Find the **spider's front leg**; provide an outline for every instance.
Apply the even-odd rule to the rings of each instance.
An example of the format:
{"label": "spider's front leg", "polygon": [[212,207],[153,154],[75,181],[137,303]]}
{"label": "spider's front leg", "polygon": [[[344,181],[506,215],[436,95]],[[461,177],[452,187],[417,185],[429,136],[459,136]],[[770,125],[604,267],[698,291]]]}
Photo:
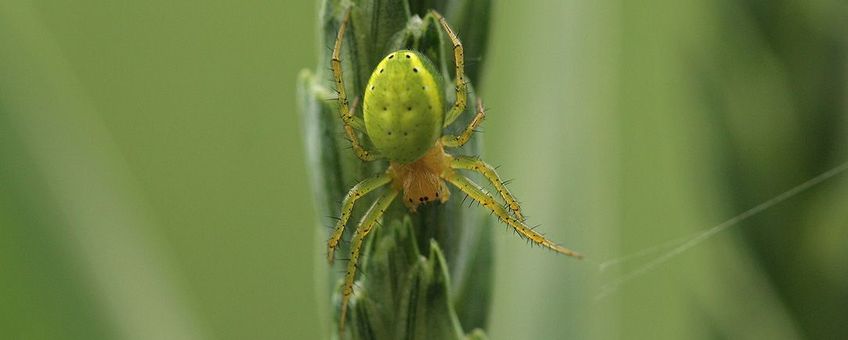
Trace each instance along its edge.
{"label": "spider's front leg", "polygon": [[[464,156],[456,156],[450,163],[451,168],[456,169],[464,169],[478,172],[491,182],[500,195],[506,202],[508,207],[515,215],[518,220],[524,221],[525,219],[521,212],[520,206],[517,201],[507,188],[494,169],[494,168],[477,158]],[[478,97],[477,104],[477,113],[474,118],[462,133],[458,136],[450,135],[445,135],[441,137],[441,143],[446,147],[461,147],[469,140],[477,127],[479,127],[485,116],[482,101]]]}
{"label": "spider's front leg", "polygon": [[394,188],[382,194],[377,200],[376,200],[363,217],[358,226],[351,243],[351,252],[344,280],[342,292],[342,298],[339,325],[339,338],[342,338],[346,317],[348,304],[353,291],[353,286],[357,267],[357,263],[365,237],[368,235],[390,204],[400,192]]}
{"label": "spider's front leg", "polygon": [[521,212],[521,208],[518,202],[515,198],[509,191],[493,167],[476,157],[460,156],[454,156],[450,163],[451,168],[456,169],[462,169],[474,171],[483,175],[493,186],[506,203],[510,211],[515,215],[516,219],[523,222],[525,218]]}
{"label": "spider's front leg", "polygon": [[333,233],[328,241],[328,262],[332,264],[334,259],[334,253],[343,234],[344,229],[351,215],[355,203],[358,199],[372,191],[387,184],[391,181],[391,176],[386,173],[370,178],[364,180],[355,185],[347,194],[343,200],[340,217]]}
{"label": "spider's front leg", "polygon": [[561,246],[539,234],[522,222],[513,217],[498,203],[492,197],[492,196],[481,187],[466,177],[454,172],[444,174],[444,178],[465,193],[470,197],[490,210],[502,221],[506,223],[522,236],[526,238],[535,244],[539,245],[565,255],[577,258],[582,258],[582,255],[567,248]]}
{"label": "spider's front leg", "polygon": [[362,131],[365,128],[362,119],[354,116],[355,108],[355,104],[351,106],[348,99],[343,79],[343,73],[340,56],[341,54],[342,43],[348,22],[350,18],[350,9],[348,9],[340,25],[337,37],[335,42],[332,56],[331,65],[338,94],[339,112],[343,122],[346,135],[350,141],[357,157],[364,161],[369,161],[377,159],[377,154],[366,149],[362,145],[354,129]]}

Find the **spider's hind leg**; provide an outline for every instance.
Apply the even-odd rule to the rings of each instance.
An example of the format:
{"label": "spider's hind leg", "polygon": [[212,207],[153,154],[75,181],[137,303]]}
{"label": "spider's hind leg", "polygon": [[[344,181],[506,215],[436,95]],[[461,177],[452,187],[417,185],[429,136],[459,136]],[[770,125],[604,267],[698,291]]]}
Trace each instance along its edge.
{"label": "spider's hind leg", "polygon": [[[363,146],[358,137],[356,131],[365,131],[364,122],[359,117],[353,116],[349,122],[344,122],[345,133],[352,146],[352,148],[357,157],[363,161],[371,161],[380,158],[379,154],[373,151],[368,150]],[[359,101],[359,97],[355,97],[350,107],[351,112],[355,112],[355,109]]]}
{"label": "spider's hind leg", "polygon": [[461,147],[469,141],[476,128],[480,125],[485,117],[485,112],[482,104],[482,100],[478,98],[477,101],[477,112],[474,118],[460,135],[445,135],[441,137],[441,143],[446,147],[456,148]]}
{"label": "spider's hind leg", "polygon": [[350,9],[348,9],[340,25],[337,37],[334,46],[332,56],[331,63],[336,89],[338,93],[339,113],[342,119],[346,136],[350,141],[354,151],[359,158],[364,161],[370,161],[378,158],[377,154],[366,149],[362,145],[354,129],[359,130],[363,130],[364,124],[360,118],[354,116],[356,100],[352,106],[350,104],[346,91],[343,79],[343,73],[340,56],[346,28],[350,18]]}
{"label": "spider's hind leg", "polygon": [[450,125],[461,113],[465,111],[467,103],[468,90],[467,81],[464,72],[464,50],[462,44],[457,36],[448,24],[445,18],[439,13],[435,11],[431,11],[432,15],[437,19],[448,36],[453,47],[455,66],[455,75],[456,97],[455,102],[445,117],[444,126]]}

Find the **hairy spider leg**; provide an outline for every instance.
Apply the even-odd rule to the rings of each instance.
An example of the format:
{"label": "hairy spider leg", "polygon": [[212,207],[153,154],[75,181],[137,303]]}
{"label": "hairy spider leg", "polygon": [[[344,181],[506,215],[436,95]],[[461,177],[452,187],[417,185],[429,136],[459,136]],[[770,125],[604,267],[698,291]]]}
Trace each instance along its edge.
{"label": "hairy spider leg", "polygon": [[341,313],[339,323],[339,337],[343,335],[348,303],[353,292],[353,287],[358,260],[363,242],[366,236],[372,231],[374,226],[381,217],[390,204],[399,194],[399,190],[392,188],[381,195],[372,205],[363,217],[358,226],[352,240],[350,258],[344,280],[342,292]]}
{"label": "hairy spider leg", "polygon": [[364,131],[364,123],[361,118],[354,116],[354,112],[349,105],[349,101],[347,96],[343,79],[343,73],[340,56],[345,32],[350,16],[350,9],[348,9],[340,25],[333,51],[331,64],[338,94],[339,112],[343,122],[345,132],[352,145],[354,151],[358,158],[364,161],[370,161],[378,158],[377,154],[364,148],[361,144],[354,128],[360,131]]}
{"label": "hairy spider leg", "polygon": [[[521,221],[526,221],[521,212],[520,206],[514,197],[505,186],[505,184],[500,178],[493,167],[477,158],[464,156],[457,156],[451,162],[451,167],[455,169],[464,169],[478,172],[487,178],[506,202],[510,210],[514,213],[516,218]],[[446,135],[441,138],[442,144],[446,147],[462,147],[471,137],[476,128],[481,124],[485,116],[485,112],[482,104],[482,100],[478,98],[477,103],[477,114],[466,128],[463,133],[457,136],[450,135]]]}
{"label": "hairy spider leg", "polygon": [[393,179],[389,174],[386,173],[363,180],[355,185],[347,194],[343,200],[341,214],[333,233],[328,241],[328,261],[331,265],[334,260],[334,253],[343,234],[344,229],[352,213],[355,202],[360,198],[368,193],[389,183]]}
{"label": "hairy spider leg", "polygon": [[482,122],[485,117],[485,112],[482,105],[482,101],[479,97],[477,100],[477,112],[475,116],[469,124],[460,135],[443,135],[441,138],[441,142],[445,147],[456,148],[463,146],[469,141],[476,129]]}
{"label": "hairy spider leg", "polygon": [[442,176],[449,182],[493,212],[499,219],[507,224],[511,227],[518,233],[535,244],[565,255],[577,258],[583,258],[580,254],[571,250],[561,246],[539,234],[522,222],[512,217],[501,205],[497,203],[487,191],[466,177],[455,172],[448,172]]}
{"label": "hairy spider leg", "polygon": [[455,77],[456,97],[455,102],[446,116],[443,126],[447,126],[454,122],[459,115],[465,111],[467,103],[467,84],[464,73],[464,51],[461,43],[457,36],[450,27],[444,17],[439,13],[435,11],[431,11],[432,15],[438,20],[443,28],[450,38],[453,48],[455,63]]}
{"label": "hairy spider leg", "polygon": [[455,156],[450,163],[451,168],[456,169],[461,169],[474,171],[483,175],[494,187],[507,204],[507,206],[513,213],[518,221],[524,222],[525,218],[521,212],[521,207],[515,198],[506,187],[504,183],[493,167],[476,157],[462,156]]}

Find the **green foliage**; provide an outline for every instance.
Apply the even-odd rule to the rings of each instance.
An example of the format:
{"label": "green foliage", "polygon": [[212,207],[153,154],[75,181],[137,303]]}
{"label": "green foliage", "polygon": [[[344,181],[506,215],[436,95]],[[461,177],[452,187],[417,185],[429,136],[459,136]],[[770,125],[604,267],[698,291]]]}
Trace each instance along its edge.
{"label": "green foliage", "polygon": [[[552,238],[585,252],[587,261],[572,261],[527,246],[498,223],[481,229],[474,222],[483,209],[450,205],[409,216],[421,257],[429,261],[430,239],[436,237],[448,268],[450,300],[466,335],[488,318],[487,335],[495,339],[843,339],[848,332],[845,303],[848,299],[848,174],[843,174],[719,234],[632,281],[600,302],[593,299],[604,285],[653,259],[654,253],[599,272],[596,264],[702,231],[848,159],[848,13],[843,0],[581,1],[497,1],[492,11],[491,42],[483,60],[475,30],[486,13],[457,14],[489,1],[410,1],[409,14],[423,16],[430,7],[445,13],[467,48],[467,70],[485,62],[484,83],[487,120],[484,126],[485,159],[497,165],[525,206],[529,221]],[[340,12],[319,17],[315,0],[234,2],[0,0],[0,339],[322,339],[333,329],[331,303],[338,281],[315,279],[336,273],[327,269],[323,244],[332,221],[341,191],[383,165],[358,162],[342,138],[326,63]],[[316,101],[301,103],[320,114],[297,117],[295,77],[305,65],[317,70],[300,98],[315,90]],[[398,27],[410,41],[391,38],[398,45],[414,44],[421,31],[438,40],[438,32],[404,18]],[[487,254],[491,236],[497,244],[493,271],[475,261],[492,261]],[[408,214],[396,210],[381,232],[392,230]],[[302,124],[314,130],[306,150]],[[440,220],[456,216],[467,220],[453,224]],[[458,263],[475,268],[473,279]],[[353,36],[344,45],[355,53]],[[367,272],[358,289],[369,286]]]}
{"label": "green foliage", "polygon": [[[445,204],[423,206],[412,216],[402,204],[395,204],[385,213],[382,229],[409,228],[409,235],[383,231],[372,237],[372,254],[362,258],[360,266],[365,274],[360,276],[353,298],[350,332],[357,338],[392,338],[404,334],[420,339],[445,338],[463,338],[465,333],[486,326],[491,287],[492,250],[487,221],[481,210],[463,208],[460,199],[454,198]],[[416,50],[427,56],[443,76],[442,86],[446,100],[452,102],[455,96],[452,81],[453,57],[445,36],[435,18],[427,13],[429,8],[442,10],[448,20],[471,32],[468,36],[459,32],[469,58],[479,59],[485,46],[488,22],[488,1],[364,1],[325,1],[321,10],[322,46],[332,47],[342,16],[351,4],[351,19],[341,56],[349,98],[361,97],[363,88],[376,64],[389,52],[400,49]],[[299,80],[299,99],[307,142],[308,160],[320,216],[338,216],[341,198],[358,180],[385,170],[387,165],[384,161],[363,163],[354,157],[348,141],[344,139],[329,68],[330,50],[319,57],[317,72],[303,71]],[[335,261],[327,287],[328,294],[336,294],[344,261]],[[363,203],[354,213],[344,238],[349,239],[367,203]],[[480,154],[479,142],[474,140],[458,151],[463,154]],[[473,104],[454,124],[463,128],[473,116]],[[388,282],[379,277],[407,281],[391,283],[392,290],[378,294]],[[350,250],[343,244],[336,253],[345,258]],[[391,261],[384,256],[392,253],[404,255]],[[480,78],[475,70],[469,77],[473,84]],[[470,337],[484,338],[482,331],[477,330]],[[329,314],[338,319],[338,304]],[[398,312],[387,312],[387,306],[396,306]],[[473,86],[468,101],[474,103]],[[422,255],[416,249],[428,249]]]}
{"label": "green foliage", "polygon": [[363,260],[362,275],[357,291],[351,302],[353,336],[358,339],[466,339],[452,305],[449,294],[449,277],[444,257],[437,243],[431,239],[427,253],[419,251],[410,219],[406,218],[403,222],[397,221],[375,231]]}

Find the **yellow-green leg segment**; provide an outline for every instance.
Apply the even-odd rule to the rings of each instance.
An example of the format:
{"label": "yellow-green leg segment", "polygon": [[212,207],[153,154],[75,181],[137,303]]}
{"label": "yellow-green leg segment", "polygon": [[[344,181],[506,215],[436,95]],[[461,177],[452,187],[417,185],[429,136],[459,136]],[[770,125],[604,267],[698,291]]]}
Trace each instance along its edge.
{"label": "yellow-green leg segment", "polygon": [[466,177],[453,172],[444,175],[444,178],[465,193],[470,197],[492,211],[499,219],[507,224],[515,230],[518,234],[536,244],[565,255],[582,259],[582,255],[559,245],[543,236],[512,216],[481,187]]}
{"label": "yellow-green leg segment", "polygon": [[455,156],[450,164],[451,168],[456,169],[462,169],[474,171],[483,175],[494,187],[507,204],[507,206],[513,213],[516,219],[523,222],[525,218],[521,212],[520,206],[516,199],[509,191],[493,167],[476,157],[460,156]]}
{"label": "yellow-green leg segment", "polygon": [[339,112],[343,122],[345,132],[352,145],[355,154],[363,161],[369,161],[377,159],[377,155],[363,147],[359,140],[354,128],[361,131],[364,130],[364,124],[361,118],[354,116],[354,112],[351,108],[347,95],[343,79],[343,72],[340,59],[342,43],[346,29],[350,16],[350,10],[348,10],[340,25],[333,51],[331,65],[338,94]]}
{"label": "yellow-green leg segment", "polygon": [[391,181],[391,176],[385,173],[380,175],[363,180],[354,186],[347,194],[343,200],[341,210],[341,214],[333,233],[328,241],[328,261],[332,264],[334,257],[334,252],[338,245],[342,237],[344,229],[351,215],[356,201],[363,196],[374,190],[387,184]]}
{"label": "yellow-green leg segment", "polygon": [[365,238],[370,232],[393,200],[397,197],[399,191],[393,188],[380,196],[373,204],[366,213],[360,222],[353,237],[351,245],[351,252],[343,284],[342,295],[341,312],[339,322],[339,338],[343,337],[348,304],[353,291],[353,287],[357,266],[358,258]]}
{"label": "yellow-green leg segment", "polygon": [[444,126],[450,125],[461,113],[465,111],[467,103],[467,84],[464,73],[464,50],[462,44],[445,19],[442,15],[435,11],[431,11],[432,15],[439,21],[444,30],[450,38],[453,48],[455,63],[455,75],[456,97],[455,102],[445,117]]}
{"label": "yellow-green leg segment", "polygon": [[482,105],[482,101],[478,97],[477,104],[477,112],[474,118],[461,134],[457,136],[451,135],[445,135],[441,137],[441,141],[444,146],[454,148],[461,147],[469,141],[476,128],[481,124],[485,116],[485,113]]}

